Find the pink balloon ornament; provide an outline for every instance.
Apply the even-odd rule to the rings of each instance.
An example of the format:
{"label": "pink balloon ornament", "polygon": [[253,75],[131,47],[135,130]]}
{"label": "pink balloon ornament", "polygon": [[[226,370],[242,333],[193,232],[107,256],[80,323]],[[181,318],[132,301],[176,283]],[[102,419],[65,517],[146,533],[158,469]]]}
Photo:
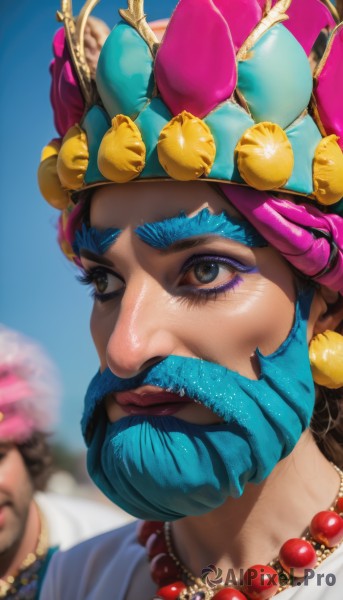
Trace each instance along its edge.
{"label": "pink balloon ornament", "polygon": [[50,72],[52,79],[50,91],[50,98],[54,114],[54,121],[56,129],[62,138],[70,128],[81,120],[84,110],[84,100],[81,92],[76,74],[69,54],[65,37],[64,29],[60,28],[56,33],[53,39],[53,48],[54,58],[50,65]]}
{"label": "pink balloon ornament", "polygon": [[202,0],[201,10],[199,10],[199,0],[180,0],[173,14],[156,57],[155,66],[155,78],[160,94],[174,116],[185,110],[200,118],[204,117],[221,102],[229,98],[235,89],[237,78],[235,51],[228,25],[222,15],[211,0]]}
{"label": "pink balloon ornament", "polygon": [[343,85],[343,23],[341,23],[333,32],[323,57],[314,75],[315,80],[314,95],[316,103],[316,111],[320,121],[319,126],[324,129],[327,135],[336,134],[339,138],[338,143],[343,150],[343,112],[342,107]]}
{"label": "pink balloon ornament", "polygon": [[[291,4],[287,11],[288,18],[283,24],[294,36],[302,46],[307,55],[311,53],[312,48],[322,29],[329,28],[334,28],[336,24],[334,19],[329,10],[320,0],[292,0]],[[309,15],[309,16],[304,23],[304,15]]]}
{"label": "pink balloon ornament", "polygon": [[[232,39],[237,52],[250,34],[262,18],[262,6],[264,3],[257,0],[213,0],[213,2],[226,21],[231,32]],[[241,18],[243,14],[245,18]]]}

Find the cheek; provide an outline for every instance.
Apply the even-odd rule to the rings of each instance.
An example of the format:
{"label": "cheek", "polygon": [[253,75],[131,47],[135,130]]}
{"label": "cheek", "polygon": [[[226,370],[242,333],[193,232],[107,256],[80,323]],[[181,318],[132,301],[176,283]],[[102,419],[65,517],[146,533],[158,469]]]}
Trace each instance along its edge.
{"label": "cheek", "polygon": [[295,313],[295,294],[290,295],[273,283],[268,282],[262,287],[266,288],[265,293],[256,294],[254,305],[248,315],[244,325],[244,330],[252,343],[254,350],[258,347],[261,352],[266,355],[275,352],[288,336],[294,323]]}
{"label": "cheek", "polygon": [[20,477],[16,478],[15,489],[17,496],[19,504],[20,503],[25,507],[30,502],[32,497],[34,493],[34,486],[29,474],[24,465],[20,473]]}
{"label": "cheek", "polygon": [[107,365],[106,353],[107,347],[113,328],[113,316],[109,312],[105,313],[102,309],[105,307],[94,304],[91,317],[90,324],[91,333],[99,358],[100,366],[100,370],[103,371],[106,369]]}
{"label": "cheek", "polygon": [[203,309],[208,313],[201,316],[202,332],[196,352],[199,356],[227,367],[247,377],[255,379],[259,371],[255,356],[257,346],[264,355],[272,354],[286,339],[293,325],[295,310],[295,299],[279,287],[264,278],[260,278],[252,285],[241,285],[231,294],[222,300],[218,300],[211,310]]}
{"label": "cheek", "polygon": [[17,450],[12,454],[10,454],[0,468],[0,488],[11,494],[14,501],[18,506],[26,506],[31,499],[34,492],[33,484],[31,480],[30,475],[20,454]]}

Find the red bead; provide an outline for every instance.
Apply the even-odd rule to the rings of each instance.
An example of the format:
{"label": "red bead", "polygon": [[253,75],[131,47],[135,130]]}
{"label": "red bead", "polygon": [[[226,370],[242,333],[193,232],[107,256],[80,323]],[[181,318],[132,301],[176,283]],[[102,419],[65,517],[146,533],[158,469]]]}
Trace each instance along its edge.
{"label": "red bead", "polygon": [[158,533],[152,533],[148,539],[146,543],[146,549],[148,554],[149,560],[158,554],[164,553],[167,554],[168,552],[163,531]]}
{"label": "red bead", "polygon": [[144,547],[146,543],[151,534],[163,530],[164,523],[160,521],[143,521],[139,523],[137,530],[137,539],[139,543]]}
{"label": "red bead", "polygon": [[213,600],[246,600],[246,596],[239,591],[231,588],[224,588],[218,592],[213,596]]}
{"label": "red bead", "polygon": [[338,514],[343,513],[343,497],[339,497],[336,503],[335,509]]}
{"label": "red bead", "polygon": [[152,560],[150,564],[150,568],[151,576],[154,582],[158,585],[166,585],[175,582],[175,580],[179,579],[180,575],[179,571],[175,563],[171,557],[166,554],[162,553],[155,556]]}
{"label": "red bead", "polygon": [[165,586],[161,588],[157,591],[157,597],[162,600],[177,600],[178,597],[181,592],[186,589],[186,585],[181,581],[175,581],[175,582],[169,585]]}
{"label": "red bead", "polygon": [[292,575],[296,577],[304,577],[305,573],[305,569],[312,569],[315,565],[317,561],[316,553],[310,542],[297,538],[293,538],[284,543],[280,550],[279,559],[282,566],[288,573],[292,572]]}
{"label": "red bead", "polygon": [[248,569],[244,574],[243,579],[244,582],[243,591],[250,600],[266,600],[272,597],[277,593],[279,585],[279,581],[277,573],[273,568],[267,565],[254,565]]}
{"label": "red bead", "polygon": [[318,542],[323,544],[329,548],[336,546],[343,538],[343,520],[335,511],[321,511],[315,515],[310,524],[310,532],[313,538]]}

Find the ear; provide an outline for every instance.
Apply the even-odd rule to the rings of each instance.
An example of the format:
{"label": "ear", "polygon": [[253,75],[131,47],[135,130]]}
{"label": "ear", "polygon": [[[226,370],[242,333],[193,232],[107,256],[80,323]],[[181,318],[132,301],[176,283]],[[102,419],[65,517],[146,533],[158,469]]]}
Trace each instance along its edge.
{"label": "ear", "polygon": [[[336,331],[339,333],[343,333],[343,297],[339,294],[323,286],[321,286],[313,302],[315,304],[313,318],[313,335],[319,334],[327,330]],[[312,313],[312,307],[311,309],[311,315]]]}

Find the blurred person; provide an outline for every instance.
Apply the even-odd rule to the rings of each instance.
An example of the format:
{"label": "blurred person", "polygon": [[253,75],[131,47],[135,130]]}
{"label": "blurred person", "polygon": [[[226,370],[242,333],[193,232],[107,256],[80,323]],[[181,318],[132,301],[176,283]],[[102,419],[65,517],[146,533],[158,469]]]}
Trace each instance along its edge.
{"label": "blurred person", "polygon": [[[342,448],[343,206],[343,119],[341,99],[343,32],[330,3],[313,0],[179,0],[160,45],[146,19],[142,0],[129,0],[120,21],[107,38],[99,57],[95,82],[84,69],[70,35],[69,18],[65,12],[65,62],[53,70],[54,108],[59,118],[59,138],[44,149],[38,178],[43,195],[62,211],[58,236],[63,252],[81,268],[81,282],[91,287],[94,301],[90,327],[99,358],[99,370],[88,387],[81,426],[88,450],[88,469],[94,481],[112,501],[143,521],[90,540],[53,558],[42,591],[42,600],[95,600],[113,597],[117,600],[265,600],[280,594],[282,599],[341,600],[343,577],[343,452]],[[312,75],[308,57],[321,30],[331,30],[328,47]],[[76,115],[66,100],[63,67],[74,65],[74,92],[83,98]],[[74,21],[79,31],[91,1]]]}
{"label": "blurred person", "polygon": [[20,334],[1,325],[0,330],[0,598],[12,598],[30,600],[37,597],[39,586],[51,556],[59,548],[66,548],[95,534],[118,525],[121,519],[112,509],[95,502],[43,493],[53,468],[52,456],[48,438],[55,425],[59,403],[59,386],[56,371],[44,352],[32,341]]}

